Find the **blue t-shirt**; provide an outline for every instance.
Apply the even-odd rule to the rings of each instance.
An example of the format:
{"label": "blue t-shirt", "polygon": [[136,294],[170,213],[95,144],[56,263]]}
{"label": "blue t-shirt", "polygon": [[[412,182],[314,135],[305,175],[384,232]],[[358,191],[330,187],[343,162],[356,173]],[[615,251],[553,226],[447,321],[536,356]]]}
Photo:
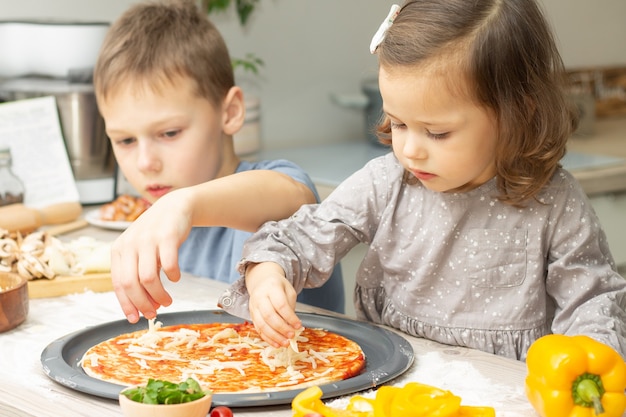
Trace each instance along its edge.
{"label": "blue t-shirt", "polygon": [[[241,260],[243,245],[247,238],[251,236],[251,232],[222,227],[194,227],[186,240],[179,249],[179,264],[182,271],[198,276],[212,278],[222,282],[231,283],[240,277],[235,265]],[[341,313],[345,312],[345,304],[343,280],[339,263],[329,279],[321,288],[304,289],[298,297],[298,301]],[[241,172],[253,170],[270,170],[283,173],[308,186],[313,192],[319,203],[319,196],[311,179],[298,165],[286,160],[266,160],[256,162],[242,161],[239,165],[236,172]]]}

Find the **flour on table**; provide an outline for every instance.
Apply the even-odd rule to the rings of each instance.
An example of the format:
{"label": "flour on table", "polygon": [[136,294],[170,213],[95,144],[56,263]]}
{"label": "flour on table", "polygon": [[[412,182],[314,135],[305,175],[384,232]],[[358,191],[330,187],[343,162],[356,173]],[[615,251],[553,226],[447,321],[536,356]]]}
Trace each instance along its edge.
{"label": "flour on table", "polygon": [[[523,387],[505,386],[501,384],[496,386],[494,382],[484,376],[468,362],[444,360],[439,352],[429,352],[415,357],[415,362],[407,372],[387,384],[400,387],[410,382],[417,382],[447,390],[462,398],[462,405],[485,406],[490,406],[494,408],[498,417],[529,417],[535,415],[529,403],[517,406],[512,406],[520,397],[525,398]],[[346,396],[331,400],[326,403],[329,407],[344,409],[352,396]],[[369,398],[374,398],[376,393],[375,389],[354,394]],[[510,411],[500,411],[504,407]]]}

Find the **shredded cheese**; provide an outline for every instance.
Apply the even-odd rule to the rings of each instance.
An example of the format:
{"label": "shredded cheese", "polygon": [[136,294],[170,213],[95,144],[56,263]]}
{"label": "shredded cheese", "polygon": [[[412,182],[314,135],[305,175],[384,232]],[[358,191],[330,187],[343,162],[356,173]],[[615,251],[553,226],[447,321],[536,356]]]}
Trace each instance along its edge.
{"label": "shredded cheese", "polygon": [[[210,336],[206,336],[198,331],[182,327],[175,330],[162,329],[162,323],[153,319],[148,321],[148,330],[139,335],[134,335],[116,342],[122,347],[128,356],[134,358],[140,369],[151,370],[163,366],[161,360],[177,363],[176,368],[182,379],[190,377],[214,376],[224,370],[233,370],[244,377],[248,376],[245,372],[254,364],[263,363],[271,373],[279,372],[281,380],[276,383],[276,387],[287,387],[313,381],[332,373],[336,369],[328,366],[331,356],[346,354],[348,352],[334,352],[332,348],[322,352],[311,349],[299,349],[299,343],[308,342],[308,338],[302,335],[304,328],[299,329],[286,347],[275,348],[255,334],[239,334],[235,328],[226,328]],[[184,351],[207,349],[218,354],[216,358],[209,357],[198,360],[185,358]],[[227,360],[242,351],[249,355],[250,360]],[[98,359],[97,355],[84,356],[83,361],[89,360],[92,367],[97,366]],[[315,372],[306,376],[301,372],[307,369],[315,370],[322,367],[323,372]],[[248,390],[255,393],[260,388],[250,386]],[[258,367],[254,370],[258,374]]]}
{"label": "shredded cheese", "polygon": [[[188,363],[185,373],[212,374],[219,370],[231,368],[245,376],[245,369],[250,363],[246,361],[231,361],[215,360],[189,361],[170,351],[174,347],[185,345],[189,350],[198,347],[218,347],[221,353],[227,357],[232,356],[232,352],[248,349],[250,353],[258,354],[262,362],[272,371],[283,367],[290,380],[295,383],[305,377],[297,370],[302,368],[298,363],[311,364],[312,368],[317,368],[317,361],[329,362],[323,354],[312,350],[306,351],[298,351],[298,341],[308,341],[301,334],[304,328],[300,328],[289,342],[289,346],[285,347],[274,348],[260,338],[247,335],[242,337],[232,328],[223,329],[208,340],[201,342],[199,332],[183,328],[173,331],[161,331],[162,323],[152,319],[148,322],[148,330],[138,337],[119,340],[118,344],[127,344],[126,351],[129,356],[137,359],[142,368],[150,368],[152,362],[167,360]],[[157,350],[160,343],[162,348]]]}
{"label": "shredded cheese", "polygon": [[[363,352],[350,342],[322,329],[300,329],[285,347],[275,348],[262,340],[250,323],[234,323],[226,326],[218,324],[176,325],[164,327],[157,320],[149,320],[147,330],[121,335],[95,347],[84,355],[81,360],[87,373],[102,376],[102,379],[128,385],[137,384],[146,378],[166,375],[173,380],[182,380],[192,377],[218,392],[250,391],[255,392],[271,389],[283,390],[347,378],[362,369]],[[121,354],[127,358],[116,360]]]}

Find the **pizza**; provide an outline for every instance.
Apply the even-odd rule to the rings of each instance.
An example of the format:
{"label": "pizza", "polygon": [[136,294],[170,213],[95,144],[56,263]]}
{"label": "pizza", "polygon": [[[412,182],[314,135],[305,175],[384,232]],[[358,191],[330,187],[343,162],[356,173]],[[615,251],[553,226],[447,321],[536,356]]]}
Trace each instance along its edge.
{"label": "pizza", "polygon": [[261,339],[251,322],[188,324],[165,326],[150,319],[148,329],[124,334],[102,341],[86,351],[81,360],[81,365],[86,374],[93,378],[126,386],[146,384],[149,378],[178,382],[193,376],[205,389],[209,389],[215,393],[234,393],[290,390],[342,380],[358,375],[365,367],[365,355],[357,343],[336,333],[317,328],[302,328],[287,347],[274,348]]}
{"label": "pizza", "polygon": [[136,220],[143,212],[149,208],[150,204],[148,201],[140,197],[124,194],[119,196],[112,202],[102,205],[99,210],[99,216],[100,220],[111,221],[126,221],[130,222]]}

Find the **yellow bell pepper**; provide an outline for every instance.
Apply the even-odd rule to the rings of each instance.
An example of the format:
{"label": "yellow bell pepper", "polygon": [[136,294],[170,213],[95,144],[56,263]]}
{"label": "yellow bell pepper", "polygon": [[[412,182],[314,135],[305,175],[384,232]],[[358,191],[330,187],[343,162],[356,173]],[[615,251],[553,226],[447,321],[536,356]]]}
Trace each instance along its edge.
{"label": "yellow bell pepper", "polygon": [[456,416],[460,406],[461,398],[454,395],[450,392],[426,385],[412,382],[407,384],[403,388],[388,386],[383,386],[377,391],[376,400],[374,404],[374,417],[394,417],[398,416],[409,417],[422,417],[420,416],[445,417]]}
{"label": "yellow bell pepper", "polygon": [[325,417],[371,417],[372,415],[370,411],[361,412],[349,409],[343,410],[332,408],[325,405],[321,400],[323,393],[319,386],[312,386],[299,393],[292,401],[292,409],[294,412],[293,417],[303,417],[308,414],[317,413]]}
{"label": "yellow bell pepper", "polygon": [[326,406],[321,400],[322,392],[320,388],[316,386],[308,388],[296,396],[292,402],[294,417],[304,417],[310,413],[318,413],[325,417],[495,417],[495,410],[490,407],[473,407],[461,405],[461,398],[448,391],[415,382],[411,382],[402,387],[383,386],[378,389],[374,399],[358,396],[352,397],[345,411]]}
{"label": "yellow bell pepper", "polygon": [[533,343],[528,351],[526,361],[528,372],[525,384],[526,395],[535,410],[543,417],[621,417],[626,407],[626,364],[620,355],[611,347],[585,336],[569,336],[552,334],[540,338]]}

